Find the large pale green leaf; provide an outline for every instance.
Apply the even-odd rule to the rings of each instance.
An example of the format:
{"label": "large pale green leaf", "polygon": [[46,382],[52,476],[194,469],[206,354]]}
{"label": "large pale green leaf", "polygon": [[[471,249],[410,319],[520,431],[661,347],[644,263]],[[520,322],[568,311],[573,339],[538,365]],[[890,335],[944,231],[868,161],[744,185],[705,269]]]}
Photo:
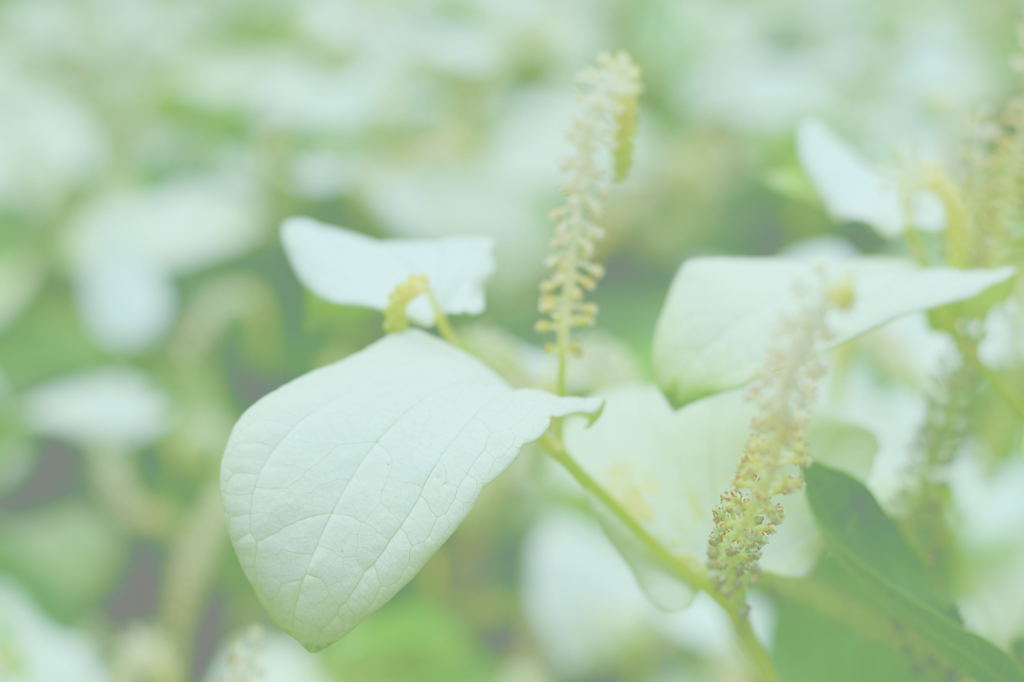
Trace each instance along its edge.
{"label": "large pale green leaf", "polygon": [[[603,394],[605,404],[600,418],[588,428],[582,420],[572,420],[565,430],[566,447],[573,458],[614,497],[620,506],[667,551],[697,566],[704,564],[714,508],[729,486],[743,452],[754,410],[736,390],[692,403],[675,412],[654,385],[620,387]],[[768,570],[787,575],[801,575],[809,569],[817,557],[821,543],[802,492],[782,499],[787,518],[767,547],[761,564]],[[664,573],[653,556],[613,519],[602,513],[611,537],[631,563],[638,578],[655,604],[669,610],[685,607],[691,595],[688,589]],[[859,428],[829,420],[813,425],[810,438],[813,455],[863,473],[877,446],[873,437]]]}
{"label": "large pale green leaf", "polygon": [[[379,240],[360,233],[301,217],[293,217],[284,222],[281,234],[282,241],[292,267],[303,284],[319,297],[337,303],[362,306],[382,310],[387,306],[390,293],[412,274],[426,275],[441,308],[446,313],[481,313],[484,308],[484,283],[494,270],[493,239],[477,236],[436,239],[403,239]],[[434,316],[428,300],[421,296],[408,305],[409,317],[422,324],[431,324]]]}
{"label": "large pale green leaf", "polygon": [[745,383],[760,365],[777,332],[778,320],[797,303],[794,288],[801,283],[812,287],[817,280],[814,269],[820,267],[833,279],[849,277],[855,289],[854,307],[835,316],[833,327],[836,334],[830,346],[841,343],[903,315],[974,297],[1013,275],[1013,269],[961,270],[946,268],[919,268],[904,260],[884,258],[863,258],[814,262],[773,258],[712,257],[693,259],[683,264],[675,278],[655,330],[653,358],[657,381],[673,404],[678,405]]}
{"label": "large pale green leaf", "polygon": [[405,585],[464,518],[483,487],[509,466],[521,446],[541,436],[552,417],[597,410],[598,400],[557,397],[537,390],[514,390],[476,359],[425,333],[414,330],[384,338],[359,353],[298,378],[261,399],[242,416],[232,432],[222,464],[222,493],[231,536],[242,566],[272,619],[311,650],[321,649],[341,637]]}

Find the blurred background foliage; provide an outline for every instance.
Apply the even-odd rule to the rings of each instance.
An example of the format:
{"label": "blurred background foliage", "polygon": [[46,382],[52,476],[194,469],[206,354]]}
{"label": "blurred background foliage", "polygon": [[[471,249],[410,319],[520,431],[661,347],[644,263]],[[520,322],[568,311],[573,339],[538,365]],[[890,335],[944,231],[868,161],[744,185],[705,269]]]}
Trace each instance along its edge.
{"label": "blurred background foliage", "polygon": [[[348,354],[380,335],[380,315],[321,303],[302,291],[284,260],[276,229],[284,216],[303,214],[379,236],[423,237],[470,232],[497,238],[498,272],[489,289],[489,309],[467,334],[497,357],[503,342],[500,326],[532,344],[536,289],[551,229],[546,214],[559,200],[558,160],[572,107],[572,76],[600,50],[625,47],[644,69],[644,92],[634,174],[610,202],[607,277],[599,290],[602,369],[615,378],[645,375],[650,334],[672,273],[686,256],[774,253],[810,236],[838,235],[866,252],[883,249],[881,239],[861,224],[834,224],[806,192],[792,138],[796,123],[806,115],[821,115],[884,166],[898,166],[897,151],[950,158],[979,110],[1014,88],[1017,5],[1009,0],[0,0],[0,672],[7,665],[15,680],[741,680],[742,668],[710,604],[671,620],[646,606],[618,558],[586,519],[537,488],[538,463],[529,456],[491,488],[469,520],[409,588],[347,639],[314,658],[269,627],[226,542],[216,495],[217,469],[226,437],[239,412],[268,390],[306,370]],[[42,656],[47,677],[18,677]]]}

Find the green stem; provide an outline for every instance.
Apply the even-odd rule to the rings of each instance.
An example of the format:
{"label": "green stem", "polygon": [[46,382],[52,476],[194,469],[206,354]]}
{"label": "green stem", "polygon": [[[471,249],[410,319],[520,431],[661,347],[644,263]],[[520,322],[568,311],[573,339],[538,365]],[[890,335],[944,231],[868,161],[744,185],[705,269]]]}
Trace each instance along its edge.
{"label": "green stem", "polygon": [[695,589],[700,590],[708,590],[713,587],[707,577],[680,558],[673,555],[662,545],[602,486],[571,458],[565,449],[555,439],[545,436],[543,443],[549,454],[568,471],[581,487],[596,498],[624,525],[636,536],[670,573]]}
{"label": "green stem", "polygon": [[[651,552],[665,570],[695,590],[705,592],[727,612],[741,648],[756,670],[761,682],[780,682],[768,653],[756,636],[745,613],[719,591],[715,587],[707,574],[682,558],[674,555],[655,538],[602,486],[570,456],[557,436],[553,436],[549,433],[542,438],[541,443],[551,457],[566,469],[582,488],[593,496]],[[562,425],[561,420],[557,420],[553,431],[560,434]]]}
{"label": "green stem", "polygon": [[1003,398],[1005,402],[1017,412],[1020,416],[1024,417],[1024,400],[1006,383],[1004,379],[997,374],[982,362],[976,355],[972,355],[969,359],[969,361],[995,389]]}
{"label": "green stem", "polygon": [[568,390],[567,378],[568,355],[571,342],[571,328],[568,321],[570,312],[567,298],[563,295],[559,302],[560,313],[555,320],[555,350],[557,358],[557,371],[555,391],[558,395],[566,395]]}
{"label": "green stem", "polygon": [[453,345],[461,347],[462,345],[450,324],[446,315],[442,309],[433,289],[428,285],[425,292],[428,298],[434,315],[436,328],[443,338]]}
{"label": "green stem", "polygon": [[102,505],[106,507],[111,517],[129,531],[148,538],[164,538],[173,530],[180,512],[170,501],[149,488],[139,476],[132,454],[117,448],[101,447],[91,447],[85,449],[86,474],[89,485]]}
{"label": "green stem", "polygon": [[978,343],[964,334],[956,327],[955,322],[943,314],[938,319],[942,328],[950,335],[964,360],[988,381],[1009,406],[1021,416],[1024,417],[1024,399],[997,374],[982,361],[978,354]]}
{"label": "green stem", "polygon": [[558,361],[556,391],[558,395],[565,395],[567,391],[567,351],[560,343],[559,346],[557,361]]}
{"label": "green stem", "polygon": [[225,527],[218,486],[212,481],[205,486],[190,513],[183,523],[173,544],[164,582],[161,606],[161,614],[164,625],[174,638],[185,661],[191,661],[195,635],[206,597],[214,578],[224,545]]}

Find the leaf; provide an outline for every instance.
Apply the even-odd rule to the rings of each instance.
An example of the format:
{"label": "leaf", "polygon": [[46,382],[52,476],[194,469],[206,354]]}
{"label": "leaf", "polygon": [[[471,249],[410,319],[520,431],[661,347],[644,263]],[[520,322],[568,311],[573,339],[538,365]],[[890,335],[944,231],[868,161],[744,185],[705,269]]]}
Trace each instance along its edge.
{"label": "leaf", "polygon": [[675,406],[745,383],[761,364],[776,332],[778,322],[795,301],[794,286],[816,282],[815,268],[820,266],[831,279],[850,277],[856,292],[853,307],[836,315],[832,325],[836,335],[828,347],[838,345],[902,315],[974,297],[1010,277],[1014,269],[964,270],[945,268],[919,268],[901,259],[863,258],[817,262],[771,258],[710,257],[688,260],[678,271],[658,321],[654,337],[653,360],[658,383]]}
{"label": "leaf", "polygon": [[19,512],[5,511],[0,520],[0,573],[15,577],[36,595],[41,606],[61,620],[76,621],[86,614],[108,594],[123,567],[126,544],[119,531],[109,519],[87,503],[76,500],[68,500]]}
{"label": "leaf", "polygon": [[347,636],[343,645],[330,648],[322,654],[322,661],[333,674],[332,680],[357,680],[361,682],[391,682],[398,679],[413,682],[450,682],[454,680],[489,680],[495,678],[494,666],[490,659],[487,643],[454,604],[443,595],[426,594],[427,590],[409,590],[398,597],[375,617]]}
{"label": "leaf", "polygon": [[815,464],[807,473],[807,496],[828,545],[840,562],[861,601],[871,602],[875,609],[896,623],[909,648],[918,656],[942,666],[954,668],[980,682],[1021,682],[1024,678],[1024,670],[993,644],[965,630],[961,624],[946,613],[948,601],[933,585],[926,568],[913,552],[892,520],[888,518],[863,484],[843,473]]}
{"label": "leaf", "polygon": [[[790,582],[788,591],[777,590],[775,604],[777,617],[772,652],[779,675],[788,682],[861,682],[866,679],[875,682],[905,682],[909,680],[940,682],[948,679],[938,671],[924,671],[899,648],[904,644],[885,617],[864,609],[856,594],[849,594],[842,568],[825,559],[808,578]],[[768,580],[769,587],[777,587],[780,581]]]}
{"label": "leaf", "polygon": [[244,571],[274,621],[311,650],[319,650],[343,636],[408,582],[462,521],[482,489],[512,462],[521,446],[543,434],[551,417],[594,412],[601,404],[595,399],[561,398],[537,390],[515,390],[475,359],[424,332],[413,330],[385,337],[359,353],[304,375],[264,397],[242,415],[231,434],[222,465],[222,494],[231,537]]}
{"label": "leaf", "polygon": [[[735,391],[700,400],[674,412],[655,385],[621,387],[601,394],[605,401],[601,417],[588,428],[581,419],[568,422],[564,433],[566,447],[572,458],[612,495],[622,508],[669,553],[695,565],[704,565],[713,510],[730,484],[747,442],[753,408]],[[786,575],[801,575],[811,568],[820,551],[820,540],[802,492],[782,498],[787,518],[769,544],[762,562],[766,569]],[[692,596],[690,590],[662,570],[654,556],[599,505],[594,506],[613,540],[627,559],[652,601],[663,610],[675,610],[686,606]],[[859,428],[828,419],[811,427],[811,453],[856,469],[873,455],[876,445],[872,436]]]}
{"label": "leaf", "polygon": [[[895,179],[887,179],[867,162],[859,153],[822,121],[815,119],[801,121],[797,131],[797,151],[801,164],[824,202],[829,213],[834,219],[856,221],[868,224],[884,237],[897,237],[903,232],[904,220],[901,191]],[[913,226],[936,231],[943,227],[944,215],[939,199],[930,193],[916,192],[913,198]]]}
{"label": "leaf", "polygon": [[[332,302],[384,310],[392,291],[412,275],[425,274],[443,312],[455,314],[477,314],[484,310],[484,284],[494,269],[493,240],[485,237],[453,237],[430,240],[406,239],[380,240],[349,230],[331,226],[305,217],[293,217],[284,222],[281,238],[288,258],[300,281],[316,295]],[[421,296],[410,304],[408,311],[410,318],[423,325],[431,325],[434,316],[428,300]]]}
{"label": "leaf", "polygon": [[839,546],[839,553],[851,553],[867,560],[872,568],[901,589],[939,608],[947,608],[950,602],[939,594],[937,587],[924,562],[911,548],[900,530],[881,508],[866,487],[847,474],[816,464],[806,472],[808,499],[816,518],[828,537]]}

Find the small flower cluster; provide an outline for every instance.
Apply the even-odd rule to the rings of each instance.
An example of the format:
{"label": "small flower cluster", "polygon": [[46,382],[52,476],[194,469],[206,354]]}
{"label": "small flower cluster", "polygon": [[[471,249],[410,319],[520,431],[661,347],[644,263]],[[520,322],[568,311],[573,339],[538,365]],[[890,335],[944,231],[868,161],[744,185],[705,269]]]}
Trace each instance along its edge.
{"label": "small flower cluster", "polygon": [[598,223],[602,213],[604,197],[611,181],[624,179],[630,164],[638,98],[642,88],[639,69],[627,53],[621,51],[614,54],[600,54],[595,66],[582,71],[578,78],[578,96],[583,112],[574,120],[568,136],[574,154],[562,161],[561,168],[569,175],[563,186],[565,203],[552,211],[551,216],[556,226],[550,254],[546,262],[551,274],[541,285],[539,309],[546,317],[537,322],[536,329],[542,333],[555,333],[556,340],[547,349],[564,354],[575,349],[570,340],[571,328],[593,325],[597,310],[594,303],[584,301],[585,294],[593,289],[603,274],[603,267],[594,261],[596,243],[605,233]]}
{"label": "small flower cluster", "polygon": [[827,318],[832,310],[849,308],[853,302],[852,283],[846,282],[829,286],[822,280],[822,293],[797,312],[782,317],[778,335],[778,344],[770,349],[760,372],[748,387],[748,399],[759,407],[751,425],[751,433],[730,489],[724,493],[713,513],[714,525],[708,544],[708,566],[719,591],[739,605],[745,604],[745,588],[755,580],[759,572],[758,562],[769,539],[783,519],[783,507],[774,497],[799,491],[803,485],[802,469],[812,462],[806,438],[811,409],[816,397],[818,381],[825,375],[826,367],[817,354],[818,345],[832,337]]}
{"label": "small flower cluster", "polygon": [[990,266],[1006,263],[1008,255],[1019,258],[1024,238],[1024,98],[1017,97],[1007,104],[984,138],[976,144],[968,160],[968,179],[966,184],[967,202],[971,210],[972,230],[975,235],[973,266]]}
{"label": "small flower cluster", "polygon": [[263,678],[264,671],[259,661],[259,653],[265,649],[266,634],[261,625],[253,624],[235,637],[230,644],[223,664],[216,678],[216,682],[252,682]]}
{"label": "small flower cluster", "polygon": [[964,268],[997,266],[1020,261],[1024,254],[1024,97],[1019,96],[1009,101],[996,118],[980,123],[966,146],[966,155],[958,173],[952,174],[940,165],[925,164],[912,175],[911,185],[924,188],[934,193],[943,204],[946,224],[943,260],[950,266]]}
{"label": "small flower cluster", "polygon": [[948,466],[954,459],[969,436],[971,408],[981,395],[981,378],[975,368],[969,364],[954,360],[937,379],[928,397],[926,417],[918,433],[915,455],[906,474],[910,482],[902,501],[902,520],[909,539],[914,542],[920,554],[940,575],[949,576],[955,541],[947,512],[950,493],[946,478]]}

